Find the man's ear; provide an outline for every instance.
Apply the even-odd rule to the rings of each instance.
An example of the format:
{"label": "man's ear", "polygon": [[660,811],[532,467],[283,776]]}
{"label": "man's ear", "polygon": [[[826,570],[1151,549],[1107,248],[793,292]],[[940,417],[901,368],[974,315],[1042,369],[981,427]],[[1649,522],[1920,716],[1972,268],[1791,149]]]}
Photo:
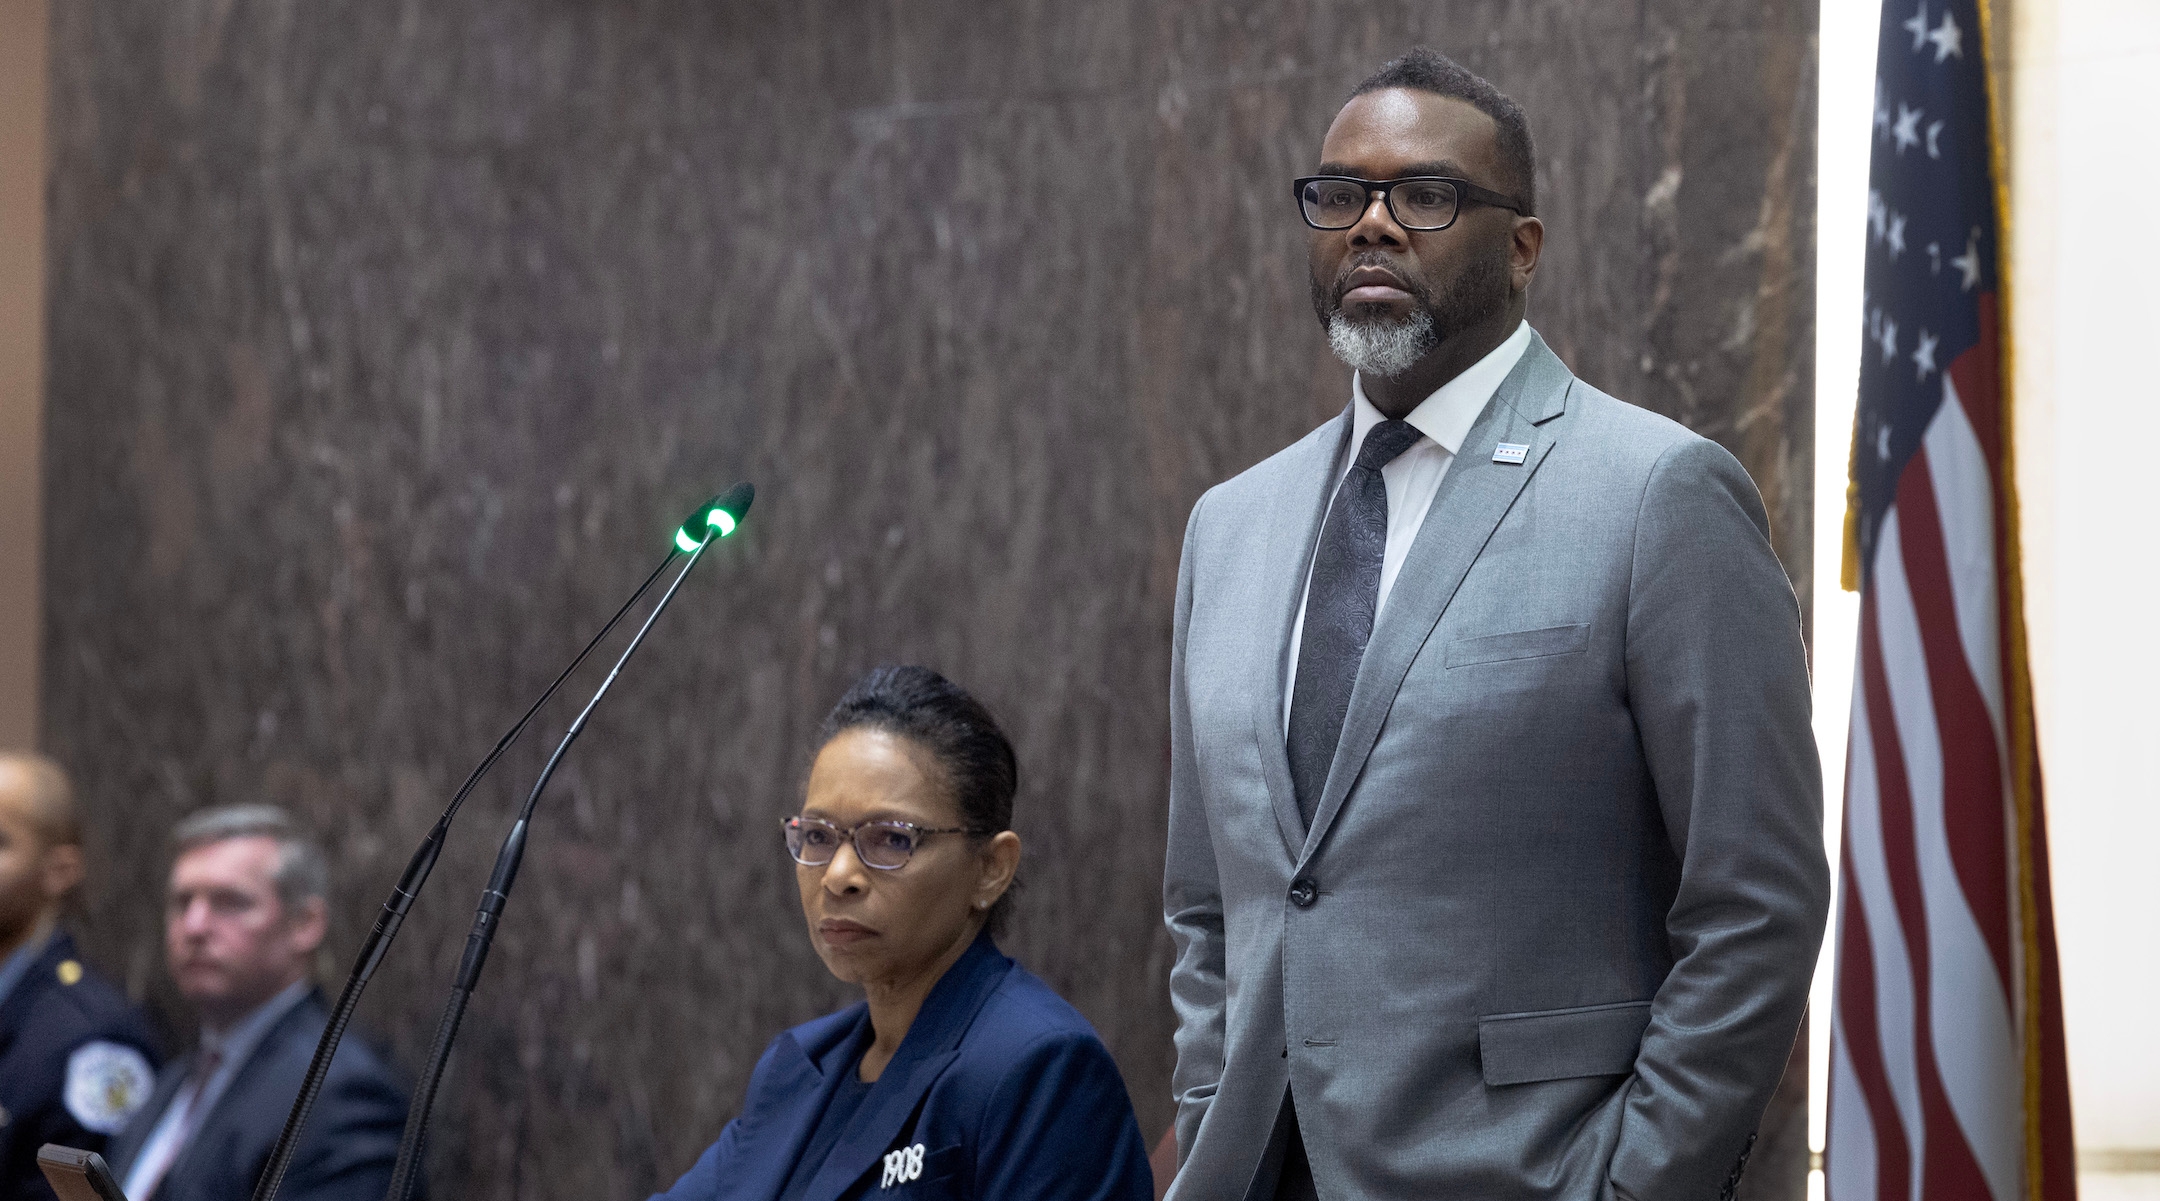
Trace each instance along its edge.
{"label": "man's ear", "polygon": [[1542,250],[1543,232],[1542,221],[1534,217],[1516,217],[1511,236],[1510,257],[1512,289],[1517,293],[1526,291],[1536,271]]}
{"label": "man's ear", "polygon": [[81,847],[72,843],[47,847],[43,852],[41,866],[41,889],[48,905],[56,905],[81,883],[85,875],[85,862]]}
{"label": "man's ear", "polygon": [[295,953],[301,955],[309,955],[316,951],[325,941],[327,933],[327,907],[324,897],[309,897],[292,918],[291,936]]}

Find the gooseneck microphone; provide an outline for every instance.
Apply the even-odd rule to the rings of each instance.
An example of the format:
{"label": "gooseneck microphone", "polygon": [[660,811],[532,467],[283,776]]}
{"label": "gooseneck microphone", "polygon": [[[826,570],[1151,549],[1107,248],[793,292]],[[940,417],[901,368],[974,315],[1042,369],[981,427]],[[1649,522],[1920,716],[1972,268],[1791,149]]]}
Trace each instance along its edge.
{"label": "gooseneck microphone", "polygon": [[325,1084],[332,1060],[364,991],[432,872],[456,815],[475,786],[518,738],[556,691],[633,608],[681,553],[701,554],[706,542],[733,533],[754,497],[753,487],[746,482],[704,503],[678,528],[667,554],[624,603],[554,679],[468,775],[408,863],[361,948],[320,1040],[284,1127],[254,1191],[253,1201],[272,1201],[288,1169],[311,1111]]}
{"label": "gooseneck microphone", "polygon": [[689,556],[582,711],[575,718],[543,768],[502,845],[484,892],[427,1062],[412,1101],[386,1201],[407,1201],[418,1173],[434,1099],[468,1002],[477,985],[522,859],[531,822],[542,793],[572,745],[584,731],[592,715],[708,547],[736,530],[754,498],[754,489],[746,482],[702,505],[678,531],[668,561],[680,550]]}

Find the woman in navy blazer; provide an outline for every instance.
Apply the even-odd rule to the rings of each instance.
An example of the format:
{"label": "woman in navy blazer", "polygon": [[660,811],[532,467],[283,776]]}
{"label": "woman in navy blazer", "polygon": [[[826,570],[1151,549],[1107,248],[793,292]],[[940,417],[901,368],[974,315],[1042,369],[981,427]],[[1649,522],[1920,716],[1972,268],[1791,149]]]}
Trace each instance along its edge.
{"label": "woman in navy blazer", "polygon": [[1123,1081],[1107,1050],[1083,1017],[1032,974],[1000,953],[991,937],[1009,903],[1021,842],[1009,827],[1018,771],[1011,747],[991,715],[964,691],[926,668],[878,668],[853,687],[828,717],[799,814],[784,823],[812,943],[835,976],[864,987],[866,1001],[784,1032],[768,1047],[754,1071],[743,1111],[663,1201],[853,1201],[892,1198],[983,1198],[1153,1201],[1152,1176]]}

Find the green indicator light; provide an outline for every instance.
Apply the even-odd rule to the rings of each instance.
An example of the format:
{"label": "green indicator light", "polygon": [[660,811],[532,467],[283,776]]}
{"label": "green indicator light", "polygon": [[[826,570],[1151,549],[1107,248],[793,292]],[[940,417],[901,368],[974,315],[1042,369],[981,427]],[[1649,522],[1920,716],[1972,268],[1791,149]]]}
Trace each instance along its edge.
{"label": "green indicator light", "polygon": [[675,533],[675,545],[683,553],[694,553],[713,537],[726,538],[738,529],[754,498],[754,490],[750,484],[743,483],[703,503],[684,522]]}

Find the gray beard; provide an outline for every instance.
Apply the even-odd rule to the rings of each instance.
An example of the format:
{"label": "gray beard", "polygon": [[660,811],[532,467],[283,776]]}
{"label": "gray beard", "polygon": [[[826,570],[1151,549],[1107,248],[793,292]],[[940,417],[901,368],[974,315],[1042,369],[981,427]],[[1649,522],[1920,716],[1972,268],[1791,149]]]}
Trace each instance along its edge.
{"label": "gray beard", "polygon": [[1382,378],[1392,378],[1404,374],[1440,342],[1434,319],[1428,308],[1420,307],[1404,318],[1393,320],[1356,320],[1337,310],[1327,317],[1327,330],[1330,347],[1337,357],[1358,372]]}

